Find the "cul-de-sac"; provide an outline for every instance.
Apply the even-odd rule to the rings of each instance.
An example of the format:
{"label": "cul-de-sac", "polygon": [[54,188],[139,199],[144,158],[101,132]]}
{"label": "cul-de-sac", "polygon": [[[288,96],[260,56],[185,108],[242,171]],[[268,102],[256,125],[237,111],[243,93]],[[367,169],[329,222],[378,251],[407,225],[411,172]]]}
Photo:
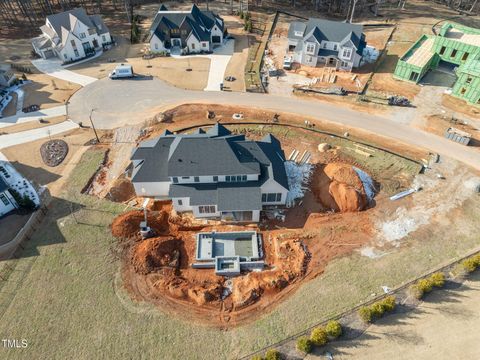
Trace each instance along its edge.
{"label": "cul-de-sac", "polygon": [[0,0],[0,359],[331,360],[480,359],[480,29],[480,3],[476,0],[205,0],[191,1],[111,0]]}

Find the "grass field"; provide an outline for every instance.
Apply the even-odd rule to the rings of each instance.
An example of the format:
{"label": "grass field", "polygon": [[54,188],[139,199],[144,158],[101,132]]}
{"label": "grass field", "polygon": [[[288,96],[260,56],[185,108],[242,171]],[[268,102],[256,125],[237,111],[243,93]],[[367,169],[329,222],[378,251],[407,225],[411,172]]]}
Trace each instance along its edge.
{"label": "grass field", "polygon": [[0,263],[0,318],[0,333],[3,338],[28,340],[28,347],[24,349],[0,349],[0,359],[89,359],[104,358],[127,359],[138,358],[151,359],[210,359],[235,358],[302,330],[381,291],[381,284],[393,287],[469,250],[478,245],[478,236],[480,225],[477,216],[480,206],[479,198],[468,200],[458,212],[458,221],[447,226],[438,226],[414,233],[402,246],[379,259],[374,260],[356,254],[330,263],[324,275],[307,283],[271,312],[252,324],[229,330],[208,328],[165,314],[149,305],[132,301],[121,285],[115,241],[110,234],[108,225],[115,216],[124,210],[124,206],[79,194],[80,190],[95,171],[103,158],[103,150],[94,149],[85,153],[79,165],[72,173],[62,197],[54,200],[43,225],[19,253],[21,258]]}

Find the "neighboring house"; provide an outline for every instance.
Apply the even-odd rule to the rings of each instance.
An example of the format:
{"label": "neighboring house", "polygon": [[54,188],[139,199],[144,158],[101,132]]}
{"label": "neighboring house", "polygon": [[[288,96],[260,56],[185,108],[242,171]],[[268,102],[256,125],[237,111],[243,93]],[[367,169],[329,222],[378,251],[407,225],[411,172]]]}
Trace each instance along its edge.
{"label": "neighboring house", "polygon": [[366,43],[362,25],[353,25],[353,24],[320,19],[310,18],[307,23],[295,21],[291,23],[288,34],[288,50],[294,52],[293,60],[304,65],[311,66],[316,66],[324,64],[348,71],[360,66]]}
{"label": "neighboring house", "polygon": [[0,217],[14,210],[17,206],[15,201],[11,195],[8,189],[8,184],[4,181],[2,177],[0,175]]}
{"label": "neighboring house", "polygon": [[213,218],[235,222],[259,222],[261,208],[270,205],[285,205],[289,188],[284,164],[285,157],[279,141],[273,135],[267,135],[260,141],[246,140],[244,135],[234,135],[219,123],[206,132],[199,128],[194,134],[182,135],[174,135],[167,130],[160,137],[141,143],[132,155],[132,170],[131,179],[137,195],[162,199],[171,198],[175,211],[182,212],[192,212],[196,218]]}
{"label": "neighboring house", "polygon": [[227,33],[223,19],[216,14],[210,11],[202,11],[194,4],[189,11],[169,11],[163,4],[156,15],[151,26],[149,40],[151,52],[169,52],[174,49],[183,50],[189,53],[211,52],[216,45],[221,45]]}
{"label": "neighboring house", "polygon": [[107,45],[112,42],[111,36],[100,15],[88,15],[83,8],[76,8],[69,11],[47,16],[45,25],[41,26],[42,35],[32,39],[32,45],[36,53],[44,59],[55,57],[59,58],[64,62],[72,62],[93,55]]}
{"label": "neighboring house", "polygon": [[445,23],[436,35],[422,35],[407,51],[398,61],[393,76],[394,78],[415,83],[419,83],[429,70],[437,69],[439,65],[446,65],[442,68],[457,68],[455,73],[458,78],[452,89],[452,95],[462,99],[474,105],[480,106],[480,29],[473,28],[451,23]]}
{"label": "neighboring house", "polygon": [[14,73],[11,69],[11,65],[0,65],[0,87],[8,87],[12,85],[12,84],[16,79],[16,77]]}

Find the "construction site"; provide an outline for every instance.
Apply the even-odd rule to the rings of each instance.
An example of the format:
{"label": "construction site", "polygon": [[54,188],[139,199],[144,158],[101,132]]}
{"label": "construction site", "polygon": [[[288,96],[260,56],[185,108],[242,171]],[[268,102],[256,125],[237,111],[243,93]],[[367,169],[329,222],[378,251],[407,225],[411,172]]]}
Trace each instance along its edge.
{"label": "construction site", "polygon": [[[167,111],[162,117],[190,132],[199,126],[188,126],[202,114],[202,106],[206,111],[206,123],[221,120],[234,134],[243,134],[249,139],[259,139],[269,133],[278,138],[286,155],[286,166],[290,189],[288,206],[264,208],[259,223],[232,223],[221,221],[195,218],[192,213],[177,213],[169,200],[156,201],[135,197],[117,199],[136,209],[128,211],[115,219],[111,226],[112,234],[119,240],[122,256],[122,276],[124,285],[134,299],[150,302],[168,312],[217,327],[236,326],[254,319],[258,314],[270,311],[302,284],[322,274],[329,261],[358,251],[369,243],[375,231],[374,215],[391,207],[390,196],[410,188],[414,179],[423,167],[417,162],[345,137],[322,132],[307,121],[299,126],[299,120],[292,116],[248,109],[204,105],[194,106],[187,105]],[[141,137],[143,141],[155,137],[166,126],[160,123],[147,128]],[[241,111],[243,124],[227,125],[228,120],[237,115],[232,111]],[[142,237],[140,229],[147,226],[152,230],[148,237]],[[102,194],[121,193],[115,186]],[[126,179],[121,182],[121,189],[129,188]],[[421,158],[422,153],[410,154],[415,158]]]}

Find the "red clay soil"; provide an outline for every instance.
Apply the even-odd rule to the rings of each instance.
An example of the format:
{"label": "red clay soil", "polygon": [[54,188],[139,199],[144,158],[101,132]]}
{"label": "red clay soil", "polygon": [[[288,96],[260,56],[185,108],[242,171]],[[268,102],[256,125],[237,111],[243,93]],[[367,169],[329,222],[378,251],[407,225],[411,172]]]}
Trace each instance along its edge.
{"label": "red clay soil", "polygon": [[[350,215],[348,221],[357,231],[353,234],[345,230],[345,218],[340,214],[311,213],[301,229],[262,231],[266,268],[261,272],[247,272],[232,279],[231,294],[225,298],[226,279],[215,274],[213,269],[193,269],[191,265],[195,256],[195,234],[199,231],[227,231],[246,230],[246,226],[220,225],[206,225],[196,222],[187,216],[180,216],[171,211],[171,203],[154,203],[148,213],[149,224],[156,233],[156,237],[144,240],[139,237],[139,224],[143,219],[143,211],[133,211],[123,214],[116,218],[112,224],[112,232],[124,245],[124,251],[122,273],[125,286],[135,300],[151,302],[164,311],[170,312],[188,321],[193,321],[224,328],[235,326],[257,319],[259,315],[272,310],[279,302],[294,292],[303,281],[314,278],[322,273],[327,263],[334,258],[348,253],[367,242],[371,235],[371,225],[365,212]],[[260,231],[257,227],[249,225],[248,229]]]}
{"label": "red clay soil", "polygon": [[351,165],[338,163],[331,163],[327,165],[317,165],[311,183],[311,187],[319,202],[323,204],[324,206],[337,212],[352,212],[364,210],[368,204],[368,200],[361,180],[356,172]]}

